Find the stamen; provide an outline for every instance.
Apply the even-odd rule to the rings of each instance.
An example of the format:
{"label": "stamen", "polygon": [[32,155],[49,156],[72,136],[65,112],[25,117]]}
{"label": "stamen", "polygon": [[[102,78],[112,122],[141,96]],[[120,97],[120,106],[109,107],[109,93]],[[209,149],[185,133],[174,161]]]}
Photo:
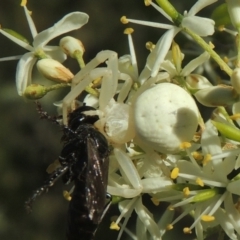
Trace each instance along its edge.
{"label": "stamen", "polygon": [[183,229],[183,232],[186,234],[191,234],[192,232],[190,228],[186,227]]}
{"label": "stamen", "polygon": [[211,154],[206,154],[204,157],[203,161],[202,162],[204,166],[209,162],[212,158]]}
{"label": "stamen", "polygon": [[238,114],[232,114],[234,115],[230,116],[230,119],[235,120],[236,120],[240,119],[240,113],[236,113]]}
{"label": "stamen", "polygon": [[155,44],[153,44],[153,43],[149,41],[150,42],[147,42],[145,46],[146,46],[146,49],[150,50],[151,53],[154,48],[155,48]]}
{"label": "stamen", "polygon": [[152,1],[153,0],[144,0],[145,7],[146,6],[150,6]]}
{"label": "stamen", "polygon": [[129,22],[126,16],[122,16],[120,19],[120,21],[124,24],[130,23]]}
{"label": "stamen", "polygon": [[112,222],[110,226],[110,229],[119,231],[120,229],[120,227],[118,226],[119,225],[114,222]]}
{"label": "stamen", "polygon": [[204,183],[201,178],[197,178],[196,181],[196,183],[202,187],[204,186]]}
{"label": "stamen", "polygon": [[151,200],[155,206],[159,206],[160,202],[159,200],[153,197],[152,196]]}
{"label": "stamen", "polygon": [[191,154],[195,160],[199,161],[203,160],[203,156],[202,153],[195,151],[196,152],[192,152]]}
{"label": "stamen", "polygon": [[185,187],[183,190],[183,193],[185,197],[188,197],[190,193],[189,187]]}
{"label": "stamen", "polygon": [[72,198],[69,192],[65,190],[64,189],[63,194],[64,198],[68,201],[71,201]]}
{"label": "stamen", "polygon": [[179,171],[179,167],[178,169],[177,167],[173,169],[171,173],[171,176],[170,176],[172,179],[176,179],[178,177]]}
{"label": "stamen", "polygon": [[124,34],[132,34],[134,31],[134,29],[132,28],[127,28],[124,30]]}
{"label": "stamen", "polygon": [[203,215],[201,218],[202,221],[206,222],[210,222],[215,220],[215,217],[213,216],[207,215]]}
{"label": "stamen", "polygon": [[173,225],[172,224],[168,224],[166,228],[166,230],[172,230],[173,229]]}
{"label": "stamen", "polygon": [[191,143],[189,142],[182,142],[180,145],[180,149],[184,149],[185,150],[191,147]]}
{"label": "stamen", "polygon": [[27,0],[22,0],[20,6],[26,6],[27,2]]}

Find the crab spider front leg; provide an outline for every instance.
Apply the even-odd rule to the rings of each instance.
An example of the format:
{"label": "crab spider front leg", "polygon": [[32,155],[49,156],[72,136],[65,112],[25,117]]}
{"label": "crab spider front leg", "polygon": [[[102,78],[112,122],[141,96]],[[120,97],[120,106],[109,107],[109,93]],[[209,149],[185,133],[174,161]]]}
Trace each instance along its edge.
{"label": "crab spider front leg", "polygon": [[[90,84],[93,80],[99,77],[103,77],[102,82],[102,92],[105,94],[101,94],[99,100],[99,106],[102,110],[108,103],[115,93],[117,88],[118,76],[118,64],[117,53],[107,50],[101,52],[97,54],[95,58],[88,63],[80,72],[76,74],[72,81],[72,89],[68,94],[63,100],[63,123],[67,126],[67,120],[68,108],[74,100],[78,96],[83,92],[84,88]],[[97,68],[95,67],[107,60],[108,58],[107,68]]]}

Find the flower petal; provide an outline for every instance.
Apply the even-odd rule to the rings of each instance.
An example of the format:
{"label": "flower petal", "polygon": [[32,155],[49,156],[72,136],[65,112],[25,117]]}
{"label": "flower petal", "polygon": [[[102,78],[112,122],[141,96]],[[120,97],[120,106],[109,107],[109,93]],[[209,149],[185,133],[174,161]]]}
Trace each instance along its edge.
{"label": "flower petal", "polygon": [[31,76],[32,70],[34,64],[37,60],[31,52],[23,55],[21,59],[19,61],[17,66],[16,75],[16,84],[17,90],[19,95],[22,96],[28,84],[29,85],[31,80]]}
{"label": "flower petal", "polygon": [[148,56],[146,65],[151,71],[151,76],[154,77],[157,75],[161,64],[164,60],[164,59],[168,52],[172,43],[172,41],[174,37],[180,30],[180,28],[174,27],[173,28],[169,30],[160,38],[152,52]]}
{"label": "flower petal", "polygon": [[205,52],[199,56],[191,61],[183,68],[182,73],[183,76],[187,76],[194,71],[197,67],[201,65],[206,61],[209,59],[210,55],[206,52]]}
{"label": "flower petal", "polygon": [[185,17],[184,17],[182,22],[181,25],[183,27],[188,28],[194,32],[195,33],[199,35],[204,37],[205,36],[212,35],[214,32],[214,28],[215,22],[212,20],[208,18],[206,18],[195,16],[187,16]]}
{"label": "flower petal", "polygon": [[198,0],[192,7],[189,11],[187,15],[189,16],[193,16],[194,15],[202,9],[211,4],[217,1],[218,0]]}
{"label": "flower petal", "polygon": [[45,45],[44,50],[46,53],[47,54],[53,58],[53,59],[58,61],[62,63],[63,62],[65,61],[67,57],[66,58],[66,54],[62,51],[60,47],[56,46],[46,46]]}
{"label": "flower petal", "polygon": [[34,40],[33,45],[35,47],[42,47],[46,45],[50,40],[60,35],[80,28],[88,22],[88,20],[89,16],[86,14],[82,12],[73,12],[65,16],[52,27],[49,28],[43,31],[36,36]]}

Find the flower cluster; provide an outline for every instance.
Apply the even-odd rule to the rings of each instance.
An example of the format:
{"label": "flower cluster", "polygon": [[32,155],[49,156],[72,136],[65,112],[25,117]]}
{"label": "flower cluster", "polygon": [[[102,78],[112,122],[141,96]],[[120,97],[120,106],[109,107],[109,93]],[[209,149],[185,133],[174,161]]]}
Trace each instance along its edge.
{"label": "flower cluster", "polygon": [[[230,239],[237,240],[240,236],[239,184],[240,178],[240,131],[239,127],[240,123],[240,42],[237,37],[237,54],[236,61],[227,63],[215,52],[213,44],[205,42],[202,37],[213,35],[215,23],[213,19],[195,16],[194,14],[218,0],[198,0],[190,10],[182,15],[166,0],[156,0],[157,5],[150,0],[145,0],[145,4],[154,8],[172,22],[172,25],[130,19],[125,16],[120,19],[123,24],[131,23],[167,29],[156,44],[148,43],[149,54],[144,68],[139,72],[132,36],[133,28],[126,28],[125,33],[128,37],[130,54],[119,57],[116,52],[108,50],[101,51],[89,62],[85,64],[83,59],[84,47],[80,40],[68,36],[61,39],[59,46],[46,46],[50,40],[64,33],[81,28],[88,20],[88,15],[80,12],[73,12],[64,17],[52,27],[38,34],[25,3],[22,3],[33,38],[32,46],[1,28],[0,33],[30,51],[20,57],[16,74],[17,90],[20,95],[32,100],[44,97],[47,92],[60,88],[70,86],[70,91],[58,106],[62,112],[64,126],[68,124],[68,115],[79,103],[76,98],[80,95],[85,96],[82,104],[96,108],[85,113],[100,116],[95,126],[106,138],[113,149],[110,156],[110,161],[107,192],[112,195],[112,202],[118,204],[120,213],[109,228],[119,230],[118,240],[125,230],[133,239],[149,239],[159,240],[180,221],[187,215],[192,216],[192,224],[182,229],[185,234],[195,233],[197,239],[202,240],[209,234],[208,229],[221,229]],[[183,67],[184,55],[174,38],[179,31],[190,37],[189,41],[201,47],[201,52]],[[240,30],[240,2],[233,0],[228,0],[224,6],[238,35]],[[142,202],[143,195],[149,195],[156,206],[161,202],[166,202],[170,205],[158,220]],[[210,75],[217,75],[210,58],[212,58],[229,77],[230,81],[221,81],[225,84],[215,85],[204,76],[204,72],[210,72]],[[39,72],[48,79],[58,83],[49,87],[32,83],[31,71],[36,61]],[[61,63],[68,56],[78,61],[81,70],[75,75]],[[214,107],[211,119],[204,120],[195,101],[207,107]],[[126,226],[133,211],[137,213],[136,232],[132,233]],[[213,15],[221,18],[220,6]],[[174,210],[181,208],[181,213],[174,218]],[[17,58],[2,58],[0,61]]]}

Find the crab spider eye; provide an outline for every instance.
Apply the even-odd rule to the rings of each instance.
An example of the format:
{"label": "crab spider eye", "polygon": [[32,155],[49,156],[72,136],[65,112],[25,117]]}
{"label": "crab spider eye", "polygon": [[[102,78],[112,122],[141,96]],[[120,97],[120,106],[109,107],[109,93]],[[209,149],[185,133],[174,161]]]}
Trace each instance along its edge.
{"label": "crab spider eye", "polygon": [[140,139],[146,144],[155,150],[165,153],[172,153],[180,151],[180,146],[182,142],[187,142],[191,141],[198,125],[198,109],[194,100],[185,90],[178,86],[170,83],[162,83],[147,90],[140,95],[136,101],[134,114],[136,131]]}

